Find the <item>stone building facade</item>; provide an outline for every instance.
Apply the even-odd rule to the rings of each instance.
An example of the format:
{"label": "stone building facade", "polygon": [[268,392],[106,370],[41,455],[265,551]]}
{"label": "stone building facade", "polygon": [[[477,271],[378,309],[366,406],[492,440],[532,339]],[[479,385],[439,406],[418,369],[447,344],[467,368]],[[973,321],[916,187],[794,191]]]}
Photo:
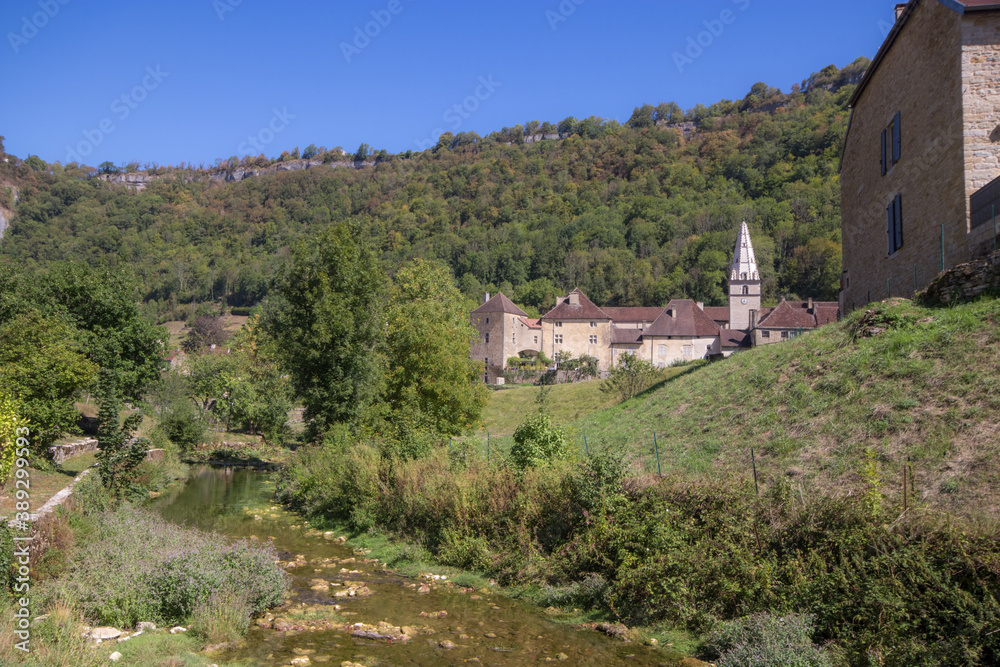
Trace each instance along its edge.
{"label": "stone building facade", "polygon": [[575,358],[585,355],[596,358],[599,372],[614,368],[622,354],[634,354],[660,368],[679,362],[726,356],[756,344],[767,344],[781,341],[836,320],[839,310],[836,302],[782,302],[775,308],[762,308],[759,273],[748,228],[744,221],[739,231],[729,276],[729,307],[707,307],[688,299],[673,299],[664,307],[598,307],[579,288],[556,300],[555,306],[538,320],[532,319],[503,294],[485,295],[484,303],[470,314],[472,323],[479,333],[479,340],[472,346],[471,357],[485,362],[484,382],[501,384],[507,359],[527,353],[535,355],[541,352],[554,361],[563,352]]}
{"label": "stone building facade", "polygon": [[[841,313],[889,296],[910,297],[931,282],[941,269],[974,258],[993,248],[994,236],[992,221],[973,224],[975,195],[1000,175],[1000,3],[981,0],[912,0],[897,6],[896,21],[850,101],[851,113],[841,166],[843,268],[840,307]],[[1000,204],[1000,190],[997,186],[996,204]]]}

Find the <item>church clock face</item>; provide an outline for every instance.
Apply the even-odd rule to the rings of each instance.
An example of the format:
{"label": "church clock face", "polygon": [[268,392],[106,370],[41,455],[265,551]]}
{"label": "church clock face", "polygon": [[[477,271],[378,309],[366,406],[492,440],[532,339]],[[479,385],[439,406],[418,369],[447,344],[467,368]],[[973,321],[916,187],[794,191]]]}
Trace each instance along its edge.
{"label": "church clock face", "polygon": [[749,301],[745,298],[743,298],[742,300],[741,298],[741,303],[745,305]]}

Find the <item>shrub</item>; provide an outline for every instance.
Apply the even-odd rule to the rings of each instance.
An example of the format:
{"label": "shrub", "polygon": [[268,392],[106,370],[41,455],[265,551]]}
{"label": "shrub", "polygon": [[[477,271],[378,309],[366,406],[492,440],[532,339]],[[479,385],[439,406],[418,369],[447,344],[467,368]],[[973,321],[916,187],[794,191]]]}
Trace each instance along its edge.
{"label": "shrub", "polygon": [[214,594],[224,596],[243,595],[252,612],[258,612],[280,603],[288,585],[287,576],[274,562],[274,548],[242,542],[227,544],[223,537],[173,525],[145,512],[126,506],[115,512],[98,515],[95,529],[84,549],[79,550],[73,571],[58,582],[58,595],[101,624],[131,627],[140,621],[150,620],[160,623],[181,623]]}
{"label": "shrub", "polygon": [[512,464],[519,469],[523,469],[547,465],[554,460],[570,458],[571,452],[570,444],[563,428],[552,424],[548,415],[542,411],[527,418],[515,431],[513,435],[514,442],[510,454]]}
{"label": "shrub", "polygon": [[768,613],[758,613],[731,621],[720,623],[707,637],[702,648],[706,658],[715,661],[718,667],[827,667],[832,664],[829,656],[819,648],[813,645],[811,638],[814,620],[812,616],[799,614],[780,616]]}
{"label": "shrub", "polygon": [[652,386],[659,379],[660,374],[649,361],[640,358],[633,354],[624,354],[618,357],[617,363],[608,376],[600,385],[601,392],[616,394],[624,401],[633,397]]}
{"label": "shrub", "polygon": [[208,598],[197,603],[191,614],[191,630],[214,644],[234,642],[242,638],[248,630],[252,613],[252,609],[245,596],[237,591],[225,590],[213,594]]}
{"label": "shrub", "polygon": [[190,451],[205,439],[206,426],[204,421],[190,401],[185,399],[174,402],[164,408],[160,416],[159,430],[163,432],[169,440],[184,451]]}

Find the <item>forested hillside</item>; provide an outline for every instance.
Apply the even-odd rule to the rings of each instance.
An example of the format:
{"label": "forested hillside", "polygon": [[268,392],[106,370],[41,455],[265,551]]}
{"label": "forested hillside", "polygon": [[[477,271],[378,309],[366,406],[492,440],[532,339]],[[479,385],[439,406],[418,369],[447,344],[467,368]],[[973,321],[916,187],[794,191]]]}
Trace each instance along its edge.
{"label": "forested hillside", "polygon": [[[97,170],[79,165],[47,164],[35,156],[0,163],[0,206],[16,212],[0,246],[0,257],[31,270],[56,260],[74,259],[129,267],[138,276],[151,309],[161,313],[186,303],[224,300],[227,305],[253,305],[266,295],[271,276],[293,240],[315,234],[335,221],[351,219],[360,224],[392,269],[415,257],[444,260],[469,298],[500,288],[526,307],[546,310],[555,295],[578,286],[600,305],[657,305],[677,296],[723,304],[727,268],[740,219],[750,223],[767,300],[790,296],[836,299],[841,265],[838,161],[848,116],[847,101],[868,60],[860,59],[842,70],[830,66],[785,94],[760,82],[740,101],[725,100],[683,112],[674,103],[638,107],[625,125],[596,118],[519,125],[487,135],[445,133],[434,149],[393,155],[360,147],[368,165],[355,169],[325,164],[230,182],[220,177],[240,169],[299,158],[298,149],[271,160],[262,156],[219,160],[213,169],[158,167],[147,172],[157,176],[140,192],[96,178]],[[558,131],[561,138],[534,140],[542,133]],[[317,156],[333,162],[334,150]]]}

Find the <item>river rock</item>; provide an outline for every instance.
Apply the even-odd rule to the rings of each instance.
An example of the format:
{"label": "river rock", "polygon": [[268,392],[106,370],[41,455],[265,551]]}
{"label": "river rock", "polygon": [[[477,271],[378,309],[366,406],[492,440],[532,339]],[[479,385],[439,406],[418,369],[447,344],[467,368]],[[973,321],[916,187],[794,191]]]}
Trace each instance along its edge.
{"label": "river rock", "polygon": [[683,659],[678,663],[678,667],[715,667],[715,664],[702,661],[692,657],[688,657]]}
{"label": "river rock", "polygon": [[313,654],[317,651],[314,649],[299,648],[297,647],[292,649],[293,653],[299,656],[308,656]]}
{"label": "river rock", "polygon": [[439,647],[448,650],[453,649],[459,647],[448,639],[441,641],[438,645]]}
{"label": "river rock", "polygon": [[623,641],[628,641],[634,638],[634,632],[621,623],[598,623],[595,627],[595,629],[613,638]]}
{"label": "river rock", "polygon": [[90,632],[90,638],[100,641],[105,641],[115,639],[119,637],[123,634],[122,631],[113,627],[106,626],[94,628]]}
{"label": "river rock", "polygon": [[400,627],[394,626],[383,621],[374,626],[362,623],[356,623],[348,626],[347,628],[353,636],[391,642],[407,642],[412,638],[405,634]]}
{"label": "river rock", "polygon": [[294,666],[302,666],[309,665],[311,662],[310,658],[305,656],[300,656],[302,657],[297,657],[291,660],[290,664]]}

